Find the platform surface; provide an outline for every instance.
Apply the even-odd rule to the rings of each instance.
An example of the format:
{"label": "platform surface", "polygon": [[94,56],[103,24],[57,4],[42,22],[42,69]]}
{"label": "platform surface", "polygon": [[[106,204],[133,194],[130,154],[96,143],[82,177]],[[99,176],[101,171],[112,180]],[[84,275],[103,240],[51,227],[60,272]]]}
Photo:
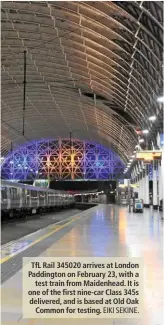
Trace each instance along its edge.
{"label": "platform surface", "polygon": [[[4,246],[2,246],[3,255],[1,261],[2,281],[2,285],[1,289],[2,295],[1,301],[2,305],[2,317],[1,324],[4,325],[50,325],[100,325],[100,319],[86,320],[81,319],[75,320],[69,319],[65,320],[43,319],[22,319],[22,257],[29,256],[34,256],[51,257],[55,256],[100,257],[142,257],[144,261],[144,315],[143,319],[137,320],[105,319],[101,320],[101,325],[163,325],[162,312],[163,304],[162,300],[163,290],[162,285],[163,267],[162,263],[163,253],[163,237],[163,227],[162,214],[148,209],[144,209],[144,213],[129,213],[126,207],[121,207],[102,204],[95,207],[77,214],[58,224],[49,226],[35,233],[8,244],[8,255],[4,254]],[[20,250],[13,249],[17,244]]]}

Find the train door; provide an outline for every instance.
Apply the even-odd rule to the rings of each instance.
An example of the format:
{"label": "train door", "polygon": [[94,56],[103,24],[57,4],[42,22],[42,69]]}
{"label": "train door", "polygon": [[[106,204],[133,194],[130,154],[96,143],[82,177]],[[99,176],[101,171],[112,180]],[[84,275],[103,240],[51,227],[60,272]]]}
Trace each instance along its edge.
{"label": "train door", "polygon": [[54,197],[54,205],[57,206],[59,204],[57,203],[58,197],[56,193],[55,192]]}
{"label": "train door", "polygon": [[60,191],[57,195],[57,205],[60,206],[61,204],[61,196]]}
{"label": "train door", "polygon": [[44,208],[47,204],[47,192],[43,192],[44,194]]}
{"label": "train door", "polygon": [[32,191],[25,189],[25,203],[26,207],[30,208],[31,206],[31,193],[30,192]]}
{"label": "train door", "polygon": [[1,186],[1,210],[5,210],[10,207],[9,204],[10,203],[8,199],[7,191],[7,187]]}
{"label": "train door", "polygon": [[48,196],[49,198],[48,193],[49,192],[46,192],[46,204],[47,208],[49,205]]}
{"label": "train door", "polygon": [[23,209],[26,205],[26,189],[22,188],[21,191],[22,189],[21,194],[21,201],[20,199],[21,206]]}
{"label": "train door", "polygon": [[39,205],[39,201],[38,192],[36,190],[32,190],[30,191],[31,193],[31,207],[37,208]]}
{"label": "train door", "polygon": [[51,206],[50,201],[51,197],[50,199],[50,192],[48,192],[47,195],[47,200],[48,204],[47,204],[49,208]]}
{"label": "train door", "polygon": [[18,192],[19,202],[19,208],[22,208],[23,207],[24,195],[24,189],[23,188],[19,188],[19,190],[17,187]]}
{"label": "train door", "polygon": [[44,207],[45,205],[45,195],[46,193],[42,191],[40,191],[38,192],[39,198],[39,207]]}
{"label": "train door", "polygon": [[11,187],[10,186],[10,191],[11,205],[11,209],[15,209],[19,208],[20,204],[20,195],[19,188]]}

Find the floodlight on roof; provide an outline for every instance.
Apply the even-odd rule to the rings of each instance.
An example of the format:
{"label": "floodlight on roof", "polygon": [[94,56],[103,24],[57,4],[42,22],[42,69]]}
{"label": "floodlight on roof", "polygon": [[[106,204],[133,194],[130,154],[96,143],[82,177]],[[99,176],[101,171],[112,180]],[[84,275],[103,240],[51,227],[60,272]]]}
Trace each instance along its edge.
{"label": "floodlight on roof", "polygon": [[152,116],[151,116],[148,118],[150,122],[151,121],[155,121],[156,120],[156,116],[154,115]]}
{"label": "floodlight on roof", "polygon": [[157,98],[157,102],[164,102],[164,96],[161,96]]}

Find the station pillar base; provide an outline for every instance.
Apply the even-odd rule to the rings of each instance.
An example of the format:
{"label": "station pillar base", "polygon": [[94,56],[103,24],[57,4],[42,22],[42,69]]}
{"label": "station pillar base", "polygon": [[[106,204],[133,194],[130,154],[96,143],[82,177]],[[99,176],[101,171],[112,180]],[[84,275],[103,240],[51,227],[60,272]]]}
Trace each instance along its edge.
{"label": "station pillar base", "polygon": [[150,206],[150,204],[144,204],[145,209],[146,208],[149,208]]}

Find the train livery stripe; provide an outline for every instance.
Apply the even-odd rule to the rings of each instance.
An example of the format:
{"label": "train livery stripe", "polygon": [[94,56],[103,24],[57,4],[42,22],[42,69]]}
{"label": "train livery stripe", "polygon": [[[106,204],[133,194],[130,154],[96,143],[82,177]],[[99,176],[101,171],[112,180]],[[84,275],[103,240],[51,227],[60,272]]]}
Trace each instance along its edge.
{"label": "train livery stripe", "polygon": [[[26,249],[33,246],[39,242],[40,242],[51,235],[57,232],[66,227],[70,224],[79,219],[80,219],[80,216],[75,216],[77,217],[74,217],[69,221],[63,225],[59,226],[59,225],[55,227],[55,229],[40,237],[27,246]],[[0,264],[2,264],[10,259],[15,255],[17,254],[12,254],[10,255],[9,255],[5,257],[0,260]],[[20,253],[19,251],[18,255]]]}

